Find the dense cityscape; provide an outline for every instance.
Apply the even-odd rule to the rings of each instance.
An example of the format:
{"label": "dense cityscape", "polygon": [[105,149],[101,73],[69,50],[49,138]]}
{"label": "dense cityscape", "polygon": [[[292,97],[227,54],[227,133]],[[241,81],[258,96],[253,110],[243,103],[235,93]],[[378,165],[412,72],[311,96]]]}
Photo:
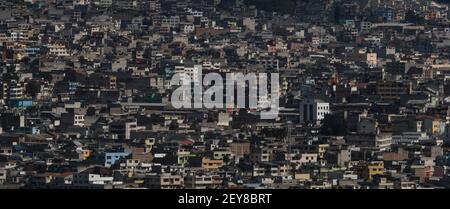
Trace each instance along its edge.
{"label": "dense cityscape", "polygon": [[[449,1],[413,0],[0,0],[0,189],[128,189],[137,188],[160,189],[398,189],[450,188],[450,18]],[[260,109],[243,107],[229,108],[174,108],[171,96],[176,88],[170,81],[175,74],[194,75],[196,69],[220,75],[231,73],[276,73],[279,77],[279,105],[276,118],[262,118]],[[270,98],[258,96],[258,104]]]}

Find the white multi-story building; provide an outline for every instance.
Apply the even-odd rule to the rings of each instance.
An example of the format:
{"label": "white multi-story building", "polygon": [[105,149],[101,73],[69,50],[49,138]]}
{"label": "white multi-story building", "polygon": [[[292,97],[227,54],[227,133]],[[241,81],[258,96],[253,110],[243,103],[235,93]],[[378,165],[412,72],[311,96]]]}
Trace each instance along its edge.
{"label": "white multi-story building", "polygon": [[330,106],[328,102],[325,102],[321,100],[315,99],[306,99],[300,103],[300,108],[299,106],[300,112],[300,123],[315,123],[320,121],[324,119],[326,114],[330,114]]}
{"label": "white multi-story building", "polygon": [[396,134],[392,136],[392,142],[393,144],[406,143],[417,143],[420,141],[429,139],[429,136],[424,132],[404,132],[400,134]]}
{"label": "white multi-story building", "polygon": [[74,186],[84,186],[99,185],[103,185],[112,184],[113,180],[113,177],[107,176],[102,176],[98,174],[86,173],[78,173],[80,174],[75,174],[73,177],[73,181],[72,181]]}
{"label": "white multi-story building", "polygon": [[22,84],[20,83],[15,82],[11,82],[11,83],[8,90],[9,99],[20,99],[24,97],[24,88]]}
{"label": "white multi-story building", "polygon": [[84,126],[85,116],[86,115],[78,114],[74,114],[74,126],[80,126],[80,127]]}
{"label": "white multi-story building", "polygon": [[186,33],[191,33],[195,31],[195,25],[193,24],[184,24],[183,27],[183,32]]}
{"label": "white multi-story building", "polygon": [[96,5],[100,7],[111,7],[113,3],[113,0],[95,0],[94,3]]}
{"label": "white multi-story building", "polygon": [[90,4],[90,0],[74,0],[73,3],[73,5],[86,5]]}
{"label": "white multi-story building", "polygon": [[318,154],[314,153],[305,153],[301,154],[299,159],[295,162],[300,164],[317,163],[318,161]]}
{"label": "white multi-story building", "polygon": [[67,46],[65,46],[61,44],[50,44],[48,45],[47,46],[48,50],[48,54],[52,56],[58,56],[60,57],[69,56],[70,54],[66,47]]}
{"label": "white multi-story building", "polygon": [[175,66],[175,73],[179,74],[183,76],[182,80],[188,82],[200,82],[198,79],[202,69],[202,66],[200,65],[189,66],[187,65],[182,65],[178,66]]}

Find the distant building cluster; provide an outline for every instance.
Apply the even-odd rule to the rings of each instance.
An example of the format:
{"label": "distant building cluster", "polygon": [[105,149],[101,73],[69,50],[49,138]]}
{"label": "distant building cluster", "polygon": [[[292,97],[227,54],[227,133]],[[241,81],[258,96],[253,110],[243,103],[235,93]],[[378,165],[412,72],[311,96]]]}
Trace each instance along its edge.
{"label": "distant building cluster", "polygon": [[[450,13],[448,1],[412,0],[305,0],[289,1],[294,5],[282,7],[284,0],[170,0],[0,0],[0,188],[103,189],[148,188],[152,189],[215,188],[391,189],[450,188]],[[279,115],[274,119],[261,119],[258,111],[244,107],[205,109],[175,109],[171,103],[171,95],[176,87],[169,82],[175,73],[193,74],[200,66],[205,73],[279,73]],[[265,102],[267,98],[258,97],[258,102]]]}

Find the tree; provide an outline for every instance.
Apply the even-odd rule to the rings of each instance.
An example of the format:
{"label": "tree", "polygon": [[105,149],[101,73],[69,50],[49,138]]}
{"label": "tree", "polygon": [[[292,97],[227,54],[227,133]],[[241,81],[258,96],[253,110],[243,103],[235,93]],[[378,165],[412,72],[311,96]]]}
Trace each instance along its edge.
{"label": "tree", "polygon": [[261,132],[264,136],[269,137],[274,137],[280,139],[284,139],[287,135],[287,130],[284,128],[264,128]]}
{"label": "tree", "polygon": [[169,124],[169,130],[178,130],[179,126],[177,122],[174,120]]}
{"label": "tree", "polygon": [[26,87],[26,93],[29,95],[33,98],[35,98],[36,97],[39,92],[40,94],[41,88],[41,86],[39,82],[37,81],[31,80],[33,81],[28,82],[27,86]]}
{"label": "tree", "polygon": [[231,162],[231,160],[229,156],[227,155],[226,154],[223,158],[224,163],[227,165],[229,165]]}
{"label": "tree", "polygon": [[422,16],[417,14],[413,11],[412,10],[408,10],[405,15],[405,21],[409,23],[420,24],[424,23],[425,21],[425,20]]}
{"label": "tree", "polygon": [[450,0],[436,0],[437,4],[438,3],[450,4]]}
{"label": "tree", "polygon": [[322,126],[320,129],[320,133],[324,135],[341,136],[345,135],[347,132],[347,128],[345,124],[346,124],[344,119],[341,115],[335,114],[328,114],[330,115],[325,115],[325,117],[322,121]]}
{"label": "tree", "polygon": [[[296,0],[246,0],[244,4],[251,5],[255,5],[257,9],[266,11],[267,12],[274,12],[288,14],[293,14],[295,10],[296,6]],[[301,0],[304,1],[306,0]]]}

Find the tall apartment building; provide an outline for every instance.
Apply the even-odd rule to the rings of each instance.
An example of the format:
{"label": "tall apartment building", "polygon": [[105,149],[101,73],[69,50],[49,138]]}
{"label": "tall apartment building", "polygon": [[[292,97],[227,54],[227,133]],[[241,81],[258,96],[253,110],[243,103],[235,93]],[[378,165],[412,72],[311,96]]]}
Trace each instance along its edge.
{"label": "tall apartment building", "polygon": [[149,0],[148,5],[149,3],[149,12],[151,16],[159,14],[161,11],[161,1],[159,0]]}
{"label": "tall apartment building", "polygon": [[411,94],[412,88],[411,82],[388,81],[387,81],[382,81],[377,83],[377,93],[381,98],[381,100],[388,101],[395,101],[400,99],[401,95]]}
{"label": "tall apartment building", "polygon": [[329,103],[318,99],[306,99],[300,103],[299,110],[300,108],[300,123],[316,123],[324,119],[326,114],[330,114],[330,107]]}

